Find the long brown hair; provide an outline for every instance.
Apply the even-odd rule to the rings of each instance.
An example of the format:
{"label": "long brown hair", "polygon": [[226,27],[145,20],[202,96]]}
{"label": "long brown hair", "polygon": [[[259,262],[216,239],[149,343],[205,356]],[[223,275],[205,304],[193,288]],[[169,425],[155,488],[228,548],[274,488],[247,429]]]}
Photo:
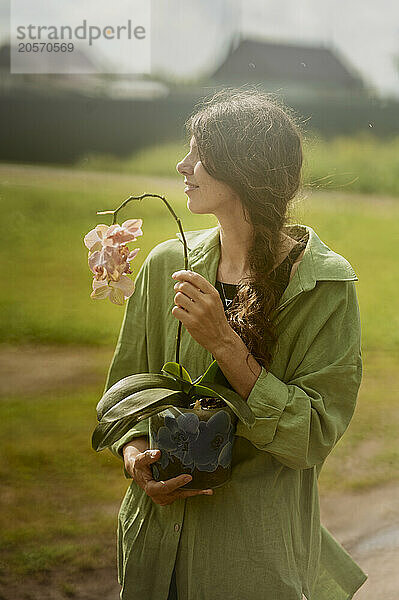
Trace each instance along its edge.
{"label": "long brown hair", "polygon": [[288,222],[288,204],[296,195],[301,185],[302,151],[302,138],[299,122],[293,110],[285,106],[271,94],[255,89],[240,89],[228,88],[216,92],[209,98],[205,98],[186,122],[187,133],[195,138],[201,162],[208,173],[213,177],[228,184],[238,195],[241,201],[245,220],[251,222],[253,229],[253,241],[248,253],[248,259],[251,275],[241,280],[234,300],[226,312],[230,325],[240,336],[250,351],[267,370],[273,360],[273,348],[277,338],[271,315],[279,300],[279,290],[274,271],[281,245],[281,230]]}

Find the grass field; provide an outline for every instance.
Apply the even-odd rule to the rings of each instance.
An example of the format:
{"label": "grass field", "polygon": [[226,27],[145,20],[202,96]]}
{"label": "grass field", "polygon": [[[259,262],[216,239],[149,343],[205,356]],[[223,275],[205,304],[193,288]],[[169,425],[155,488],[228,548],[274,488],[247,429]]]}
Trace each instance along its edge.
{"label": "grass field", "polygon": [[[103,374],[96,384],[84,385],[68,392],[64,390],[18,394],[11,392],[0,400],[1,443],[0,472],[3,489],[0,499],[0,579],[29,581],[29,577],[59,569],[77,573],[107,565],[114,560],[115,522],[118,505],[129,482],[123,477],[122,464],[108,452],[95,454],[90,447],[91,432],[95,425],[95,406],[102,392],[108,363],[101,363]],[[166,195],[182,218],[186,230],[215,226],[214,217],[190,215],[179,179],[95,173],[78,171],[1,165],[0,171],[3,226],[2,230],[1,263],[5,274],[0,294],[1,338],[10,343],[61,344],[78,353],[82,344],[114,348],[124,309],[108,302],[89,299],[91,279],[82,236],[103,219],[96,216],[96,210],[114,208],[131,193],[155,192]],[[350,261],[360,279],[357,285],[362,321],[364,375],[356,411],[348,431],[329,457],[320,477],[320,491],[362,489],[398,478],[397,464],[399,453],[396,441],[399,422],[397,373],[399,366],[399,321],[396,307],[398,294],[396,230],[399,224],[399,204],[389,198],[330,192],[312,191],[297,205],[292,220],[310,225],[327,244]],[[157,242],[176,236],[175,224],[160,201],[149,199],[144,204],[126,209],[121,218],[143,217],[143,231],[135,272],[148,252]],[[65,583],[65,596],[74,594]]]}
{"label": "grass field", "polygon": [[53,565],[67,562],[80,568],[102,565],[101,537],[109,534],[113,527],[116,502],[126,485],[111,454],[96,455],[91,449],[88,435],[93,422],[93,406],[97,403],[93,390],[82,390],[74,394],[54,394],[38,397],[3,399],[0,405],[1,418],[4,424],[1,434],[2,457],[1,466],[1,480],[9,491],[8,501],[12,506],[12,515],[3,505],[0,517],[2,544],[2,571],[23,575],[49,568]]}
{"label": "grass field", "polygon": [[[304,136],[304,182],[315,189],[384,194],[395,196],[399,196],[399,137],[380,139],[372,135],[371,131],[353,136],[340,136],[327,140],[311,131]],[[143,149],[124,159],[120,159],[111,155],[89,154],[77,161],[77,166],[83,169],[129,173],[172,177],[176,175],[176,164],[189,149],[184,143],[177,141]]]}
{"label": "grass field", "polygon": [[[4,272],[12,275],[0,290],[0,336],[3,341],[14,342],[32,341],[46,343],[79,344],[83,343],[108,345],[115,343],[124,308],[105,301],[90,300],[91,275],[87,265],[87,250],[83,243],[83,236],[99,222],[111,223],[110,216],[97,216],[95,211],[114,208],[130,194],[138,195],[144,192],[164,194],[181,217],[186,230],[210,227],[217,223],[212,215],[194,215],[188,211],[181,181],[171,179],[78,173],[72,170],[58,171],[54,169],[8,169],[4,165],[0,171],[3,228],[0,261]],[[350,261],[359,278],[357,286],[362,317],[364,349],[399,351],[399,318],[395,300],[398,294],[397,263],[397,231],[399,224],[399,204],[392,200],[368,196],[346,195],[337,192],[325,193],[304,190],[306,197],[296,204],[292,220],[312,226],[324,242]],[[121,222],[128,218],[138,217],[143,219],[143,236],[135,243],[140,250],[133,264],[135,273],[151,247],[164,240],[175,237],[177,227],[163,203],[155,198],[146,198],[140,205],[131,203],[120,215]]]}

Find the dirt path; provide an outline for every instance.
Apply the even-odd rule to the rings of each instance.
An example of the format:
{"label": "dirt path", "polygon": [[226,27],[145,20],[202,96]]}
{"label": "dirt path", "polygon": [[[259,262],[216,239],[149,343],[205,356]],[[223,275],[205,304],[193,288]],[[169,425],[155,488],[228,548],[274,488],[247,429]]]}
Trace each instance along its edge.
{"label": "dirt path", "polygon": [[[399,593],[399,483],[354,492],[321,494],[320,500],[322,522],[345,548],[368,575],[368,579],[354,598],[358,600],[398,600]],[[31,395],[67,386],[71,389],[93,384],[104,382],[106,371],[113,353],[113,348],[38,346],[30,345],[22,346],[1,345],[0,350],[0,398],[16,395]],[[27,598],[34,600],[60,600],[68,596],[83,600],[96,600],[99,596],[105,600],[118,600],[119,588],[116,578],[116,568],[109,568],[82,574],[75,580],[66,580],[64,594],[60,593],[59,581],[65,581],[62,573],[53,573],[46,576],[43,582],[30,585],[25,592],[8,590],[9,595],[0,594],[0,598],[20,600]],[[68,584],[73,592],[68,593]]]}
{"label": "dirt path", "polygon": [[0,398],[8,396],[34,395],[62,388],[70,390],[89,385],[103,382],[105,384],[106,371],[113,355],[113,348],[98,348],[87,346],[72,347],[52,345],[46,346],[34,345],[15,346],[3,343],[0,347]]}
{"label": "dirt path", "polygon": [[96,183],[101,182],[102,186],[126,185],[131,186],[133,178],[135,184],[146,184],[150,181],[155,185],[160,184],[168,186],[176,186],[182,191],[183,189],[181,177],[176,174],[176,177],[167,177],[152,175],[144,175],[113,172],[111,171],[93,171],[71,167],[56,166],[44,165],[16,164],[0,163],[0,178],[2,185],[17,185],[22,186],[27,185],[31,186],[55,185],[64,187],[71,183],[82,186],[88,186],[92,183]]}
{"label": "dirt path", "polygon": [[395,483],[357,492],[321,495],[320,499],[321,509],[321,519],[323,523],[345,548],[368,576],[367,580],[354,596],[355,600],[398,600],[399,593],[399,484]]}

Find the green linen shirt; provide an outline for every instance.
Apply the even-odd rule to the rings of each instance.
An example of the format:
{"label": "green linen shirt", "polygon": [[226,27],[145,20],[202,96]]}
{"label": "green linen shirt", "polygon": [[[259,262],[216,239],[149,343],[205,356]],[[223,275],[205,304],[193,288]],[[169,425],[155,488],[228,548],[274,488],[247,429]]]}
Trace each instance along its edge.
{"label": "green linen shirt", "polygon": [[[340,544],[320,522],[318,486],[318,477],[324,461],[347,428],[353,415],[362,374],[360,318],[355,283],[358,279],[349,262],[326,246],[311,227],[297,224],[284,230],[294,237],[309,232],[309,239],[299,266],[284,292],[275,313],[278,341],[270,371],[263,368],[247,400],[257,419],[251,430],[238,420],[233,452],[231,479],[209,496],[200,495],[178,500],[167,506],[156,505],[132,479],[119,509],[117,535],[117,563],[122,600],[167,600],[171,576],[175,565],[179,600],[301,600],[303,594],[307,600],[349,600],[368,577]],[[128,300],[120,333],[104,390],[123,377],[140,372],[159,372],[166,361],[175,361],[175,343],[178,321],[172,314],[175,291],[171,273],[185,267],[181,235],[177,238],[160,243],[151,250],[137,274],[134,294]],[[215,228],[186,232],[189,249],[189,269],[198,272],[214,285],[220,256],[220,228],[218,224]],[[194,378],[203,373],[212,361],[212,355],[194,340],[183,325],[180,360]],[[148,435],[148,418],[132,429],[109,449],[121,459],[123,446],[137,436]]]}

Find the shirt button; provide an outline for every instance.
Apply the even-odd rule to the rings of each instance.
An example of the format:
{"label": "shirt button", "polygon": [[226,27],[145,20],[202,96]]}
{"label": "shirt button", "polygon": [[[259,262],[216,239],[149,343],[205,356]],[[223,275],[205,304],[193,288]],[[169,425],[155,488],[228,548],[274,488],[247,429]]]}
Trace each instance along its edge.
{"label": "shirt button", "polygon": [[180,528],[180,524],[179,523],[175,523],[174,528],[175,532],[178,532]]}

